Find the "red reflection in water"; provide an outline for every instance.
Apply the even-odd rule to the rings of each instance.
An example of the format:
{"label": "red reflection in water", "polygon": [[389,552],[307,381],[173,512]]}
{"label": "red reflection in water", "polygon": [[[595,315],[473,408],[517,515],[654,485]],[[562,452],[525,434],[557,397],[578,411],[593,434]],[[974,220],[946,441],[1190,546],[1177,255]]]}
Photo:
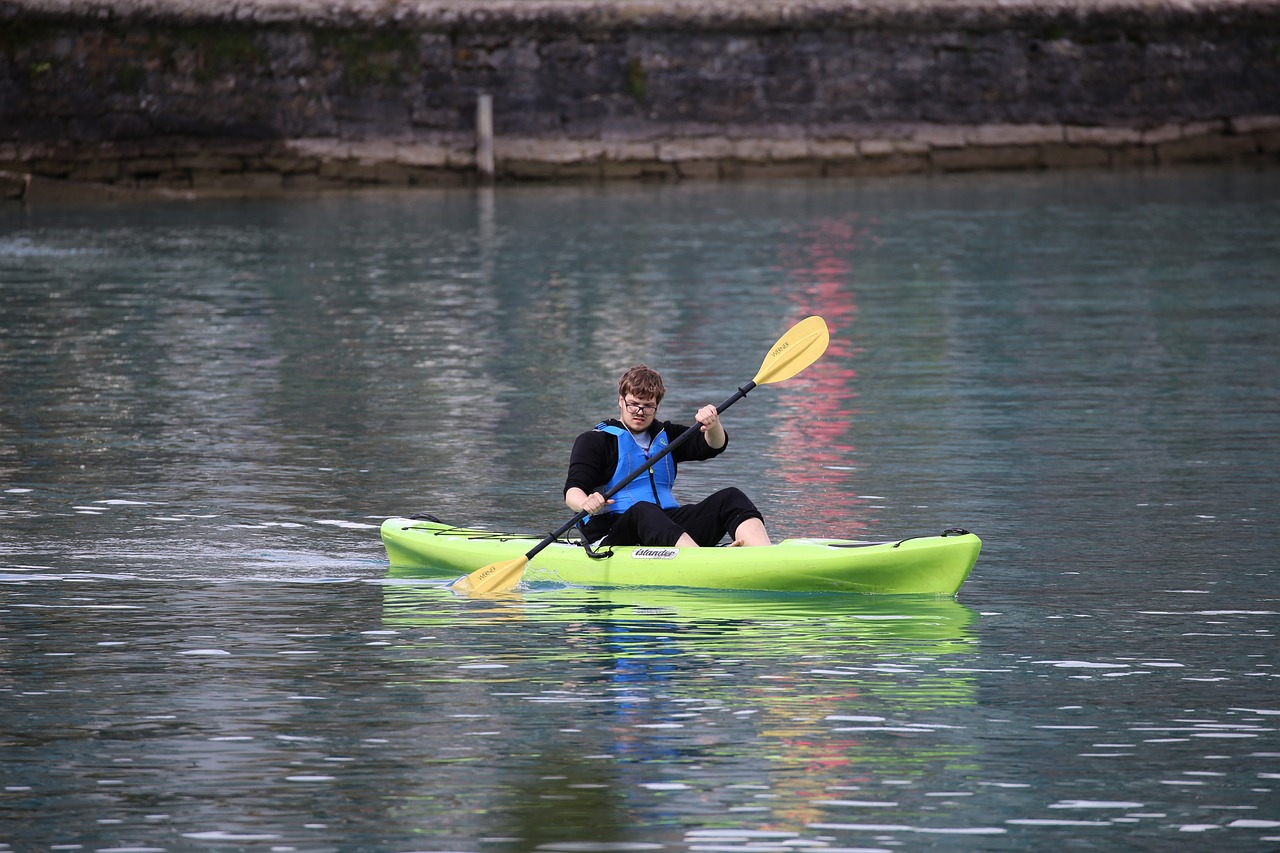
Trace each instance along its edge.
{"label": "red reflection in water", "polygon": [[781,480],[788,484],[789,517],[805,526],[786,535],[847,536],[872,524],[863,511],[854,512],[855,507],[864,507],[867,501],[855,497],[854,478],[855,447],[852,435],[856,372],[852,362],[861,349],[852,343],[858,308],[852,285],[853,258],[875,242],[871,228],[854,217],[822,220],[786,241],[782,249],[778,270],[785,275],[780,289],[795,307],[793,323],[814,313],[825,318],[832,336],[826,354],[789,384],[780,386],[780,409],[774,430]]}

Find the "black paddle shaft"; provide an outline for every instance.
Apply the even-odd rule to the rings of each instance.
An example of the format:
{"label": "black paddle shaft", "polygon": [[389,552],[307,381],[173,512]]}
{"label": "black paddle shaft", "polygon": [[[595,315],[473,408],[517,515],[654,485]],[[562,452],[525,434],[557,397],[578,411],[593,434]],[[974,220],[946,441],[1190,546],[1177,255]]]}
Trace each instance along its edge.
{"label": "black paddle shaft", "polygon": [[[606,501],[636,478],[643,474],[658,461],[673,451],[697,432],[700,428],[695,424],[677,437],[660,451],[630,472],[616,485],[604,494]],[[530,559],[574,526],[588,514],[580,509],[571,519],[526,553],[526,559]],[[753,380],[741,387],[731,396],[717,407],[717,412],[722,413],[728,408],[756,387],[757,383]]]}

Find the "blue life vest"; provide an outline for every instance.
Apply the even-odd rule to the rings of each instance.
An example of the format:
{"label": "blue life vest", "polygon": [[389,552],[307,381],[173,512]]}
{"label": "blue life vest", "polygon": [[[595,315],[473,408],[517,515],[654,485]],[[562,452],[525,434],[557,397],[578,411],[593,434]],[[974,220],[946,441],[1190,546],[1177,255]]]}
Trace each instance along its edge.
{"label": "blue life vest", "polygon": [[[649,468],[647,475],[638,476],[612,496],[614,503],[610,509],[610,513],[621,513],[640,502],[656,503],[664,509],[674,508],[680,505],[672,493],[677,468],[670,454],[666,454],[656,465]],[[646,463],[651,453],[660,452],[668,443],[665,429],[659,431],[647,452],[636,441],[627,429],[601,422],[595,429],[615,435],[618,443],[618,460],[614,473],[601,492],[606,493],[638,467]]]}

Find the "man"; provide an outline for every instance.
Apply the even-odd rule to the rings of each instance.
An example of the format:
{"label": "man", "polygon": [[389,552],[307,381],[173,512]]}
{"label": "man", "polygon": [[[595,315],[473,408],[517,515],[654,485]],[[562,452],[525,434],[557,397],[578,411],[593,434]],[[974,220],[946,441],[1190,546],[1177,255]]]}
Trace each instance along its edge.
{"label": "man", "polygon": [[[722,489],[693,505],[680,505],[672,493],[678,463],[715,458],[727,447],[728,437],[714,405],[703,406],[695,415],[698,427],[656,421],[656,412],[665,394],[665,385],[657,372],[643,364],[630,368],[618,381],[619,418],[607,420],[577,437],[572,452],[564,490],[565,504],[572,510],[590,513],[583,532],[588,540],[609,545],[641,545],[686,547],[715,546],[728,532],[736,545],[767,546],[772,544],[759,511],[743,492],[735,488]],[[607,500],[602,495],[691,427],[701,430]]]}

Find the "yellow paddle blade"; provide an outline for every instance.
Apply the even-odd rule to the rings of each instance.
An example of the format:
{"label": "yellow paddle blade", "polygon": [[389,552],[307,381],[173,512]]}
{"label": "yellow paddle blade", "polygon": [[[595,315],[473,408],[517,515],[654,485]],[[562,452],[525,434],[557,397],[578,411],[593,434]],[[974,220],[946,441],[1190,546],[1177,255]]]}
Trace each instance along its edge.
{"label": "yellow paddle blade", "polygon": [[782,381],[795,375],[818,359],[825,351],[829,342],[829,330],[823,318],[815,315],[807,318],[796,324],[776,342],[767,355],[753,381],[757,385]]}
{"label": "yellow paddle blade", "polygon": [[462,594],[488,594],[502,592],[512,589],[520,582],[524,569],[528,562],[528,556],[523,556],[515,560],[493,563],[460,578],[451,585],[449,589]]}

